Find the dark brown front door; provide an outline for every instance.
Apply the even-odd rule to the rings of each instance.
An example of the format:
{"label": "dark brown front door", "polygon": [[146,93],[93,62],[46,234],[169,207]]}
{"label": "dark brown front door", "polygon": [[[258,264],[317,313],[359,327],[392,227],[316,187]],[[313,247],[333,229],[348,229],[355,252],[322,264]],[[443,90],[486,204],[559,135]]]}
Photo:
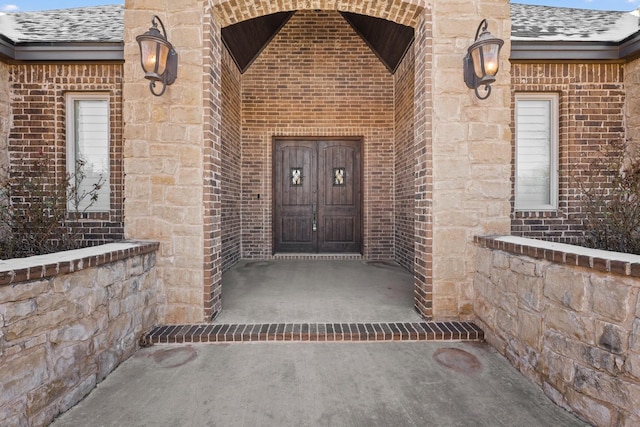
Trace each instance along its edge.
{"label": "dark brown front door", "polygon": [[357,140],[310,140],[276,139],[275,143],[274,158],[274,189],[275,193],[274,226],[274,248],[276,252],[348,252],[357,253],[361,251],[361,142]]}

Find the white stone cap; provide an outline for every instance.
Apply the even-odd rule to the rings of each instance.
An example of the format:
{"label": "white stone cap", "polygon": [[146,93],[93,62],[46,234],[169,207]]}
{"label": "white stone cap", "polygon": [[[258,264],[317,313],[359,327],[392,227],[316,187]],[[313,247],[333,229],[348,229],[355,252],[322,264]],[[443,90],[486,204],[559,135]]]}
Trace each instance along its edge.
{"label": "white stone cap", "polygon": [[107,254],[132,249],[143,246],[150,242],[140,242],[132,241],[130,242],[123,242],[111,243],[83,248],[23,258],[17,258],[5,260],[0,260],[0,274],[17,270],[27,269],[40,266],[56,264],[92,257],[96,257]]}
{"label": "white stone cap", "polygon": [[560,243],[551,242],[534,239],[515,236],[495,236],[493,240],[525,246],[533,247],[561,252],[570,253],[583,256],[608,260],[620,261],[635,264],[640,262],[640,255],[609,251],[588,248],[580,246]]}

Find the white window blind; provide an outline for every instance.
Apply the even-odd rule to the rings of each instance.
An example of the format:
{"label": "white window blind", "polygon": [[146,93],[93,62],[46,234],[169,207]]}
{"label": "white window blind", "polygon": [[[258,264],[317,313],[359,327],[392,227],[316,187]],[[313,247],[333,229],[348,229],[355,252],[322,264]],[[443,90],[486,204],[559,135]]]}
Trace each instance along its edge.
{"label": "white window blind", "polygon": [[[100,94],[70,94],[67,100],[67,166],[69,174],[74,174],[76,180],[70,184],[78,186],[78,196],[87,195],[77,204],[77,211],[109,211],[110,207],[109,128],[109,109],[108,96]],[[97,191],[98,199],[92,205],[90,194],[97,184],[101,185]],[[70,210],[76,210],[76,202],[70,201]],[[80,165],[84,178],[76,170]]]}
{"label": "white window blind", "polygon": [[515,209],[520,210],[556,210],[557,202],[558,127],[558,99],[556,94],[517,94],[516,99],[516,170],[515,193]]}

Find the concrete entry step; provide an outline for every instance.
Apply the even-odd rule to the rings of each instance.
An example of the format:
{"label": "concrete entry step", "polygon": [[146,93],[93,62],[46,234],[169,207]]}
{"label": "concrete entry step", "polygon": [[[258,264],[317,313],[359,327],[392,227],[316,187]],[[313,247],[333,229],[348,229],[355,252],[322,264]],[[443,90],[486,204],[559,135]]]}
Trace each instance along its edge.
{"label": "concrete entry step", "polygon": [[183,343],[212,343],[298,341],[303,342],[406,341],[484,341],[484,332],[472,322],[428,322],[406,323],[277,323],[255,324],[193,324],[158,326],[142,337],[141,345]]}

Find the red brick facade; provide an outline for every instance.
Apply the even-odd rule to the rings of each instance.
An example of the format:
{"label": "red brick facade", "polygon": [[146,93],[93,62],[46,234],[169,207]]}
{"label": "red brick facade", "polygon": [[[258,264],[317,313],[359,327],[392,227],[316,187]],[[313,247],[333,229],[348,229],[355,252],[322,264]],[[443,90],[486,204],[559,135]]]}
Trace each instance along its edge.
{"label": "red brick facade", "polygon": [[413,271],[414,261],[415,226],[414,222],[415,208],[415,178],[416,164],[414,138],[414,70],[415,63],[413,49],[410,49],[405,58],[398,68],[395,74],[395,164],[395,203],[394,207],[395,241],[395,260],[409,271]]}
{"label": "red brick facade", "polygon": [[371,259],[392,259],[394,255],[394,218],[392,209],[394,198],[394,79],[381,62],[338,12],[298,11],[265,49],[242,77],[242,258],[264,258],[272,255],[272,137],[277,136],[346,136],[363,137],[364,180],[363,196],[364,256]]}
{"label": "red brick facade", "polygon": [[[588,165],[600,152],[605,144],[615,141],[622,141],[625,136],[624,109],[625,105],[624,64],[519,64],[512,64],[512,87],[513,103],[515,107],[515,94],[519,92],[550,92],[559,94],[559,185],[558,210],[553,212],[517,212],[512,210],[512,234],[521,236],[565,243],[576,243],[582,234],[583,213],[575,179],[594,179]],[[513,146],[515,151],[515,129],[513,128]],[[512,107],[512,127],[514,122]]]}
{"label": "red brick facade", "polygon": [[241,129],[242,112],[241,95],[241,76],[237,67],[226,49],[223,49],[222,66],[222,103],[221,107],[222,115],[222,216],[222,242],[223,272],[241,259],[241,236],[242,232],[241,213],[242,208],[241,191],[241,181],[239,177],[242,156],[241,147],[242,140]]}
{"label": "red brick facade", "polygon": [[10,113],[12,117],[8,141],[11,176],[18,177],[29,170],[37,158],[45,156],[54,166],[51,172],[51,180],[58,179],[67,173],[66,164],[66,93],[99,92],[109,94],[110,118],[110,208],[110,212],[87,212],[77,222],[83,243],[92,245],[123,239],[123,217],[124,186],[123,167],[122,104],[122,64],[18,64],[9,66],[9,89],[11,93]]}

